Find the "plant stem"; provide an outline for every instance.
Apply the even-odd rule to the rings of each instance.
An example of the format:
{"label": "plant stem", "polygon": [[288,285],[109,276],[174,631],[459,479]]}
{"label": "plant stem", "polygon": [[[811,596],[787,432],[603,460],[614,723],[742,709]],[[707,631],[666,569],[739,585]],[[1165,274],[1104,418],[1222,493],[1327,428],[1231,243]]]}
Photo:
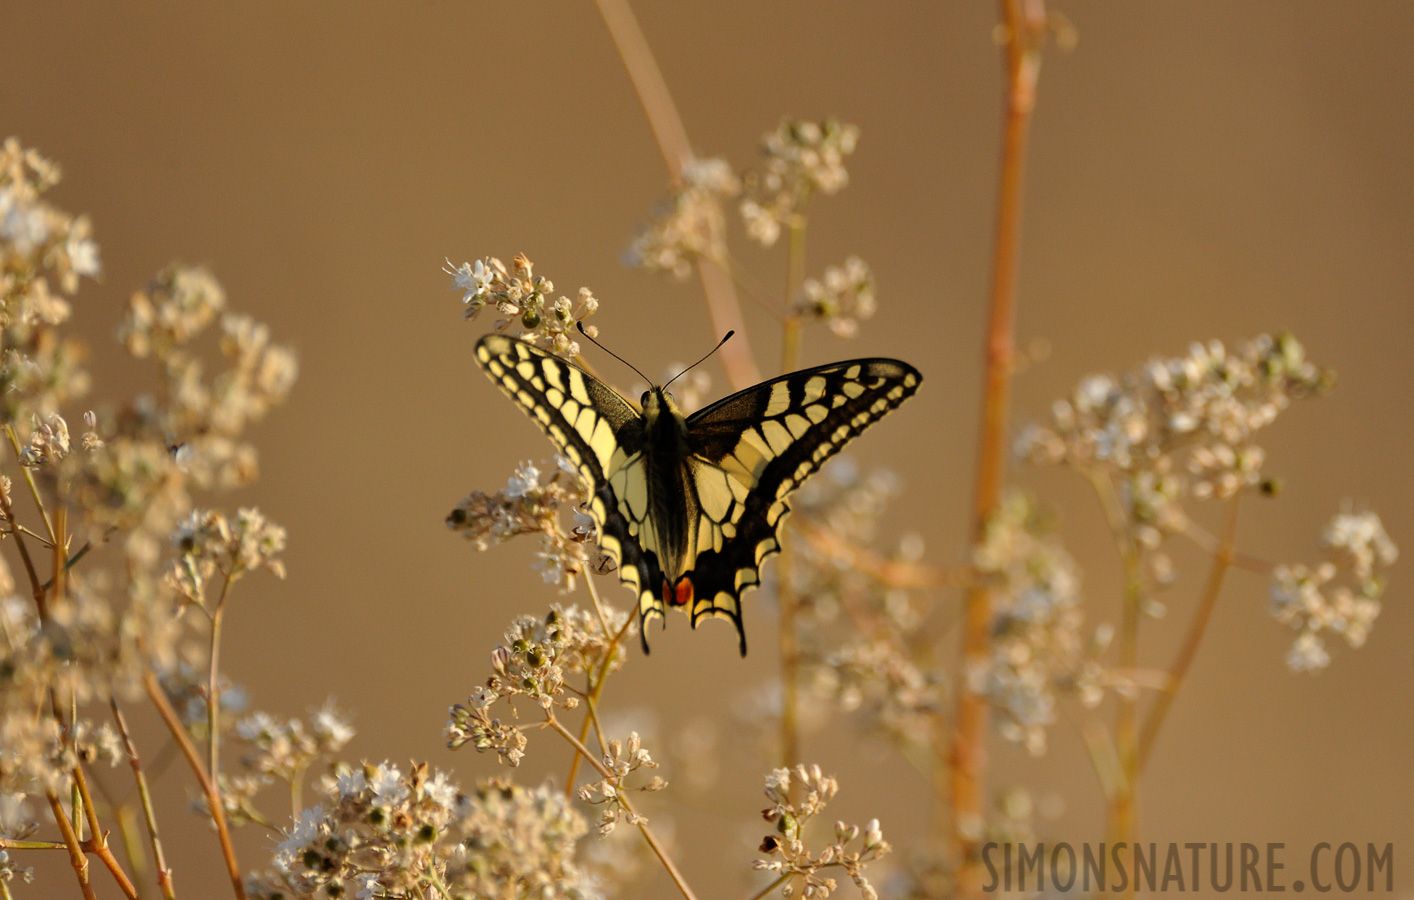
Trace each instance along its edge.
{"label": "plant stem", "polygon": [[[598,723],[591,713],[600,696],[619,643],[631,626],[633,619],[631,614],[626,617],[624,625],[617,633],[613,634],[596,674],[592,678],[586,702],[587,706],[586,715],[581,725],[579,739],[581,743],[587,738],[591,722]],[[585,580],[601,622],[605,635],[609,634],[608,619],[590,575],[585,572]],[[577,754],[573,756],[566,783],[566,797],[573,797],[575,779],[582,758]],[[602,733],[600,739],[602,744]]]}
{"label": "plant stem", "polygon": [[156,708],[193,772],[206,798],[217,832],[224,860],[237,900],[246,900],[245,886],[236,857],[221,799],[215,784],[205,770],[198,751],[183,727],[179,717],[166,697],[154,673],[150,670],[144,673],[144,685],[149,698]]}
{"label": "plant stem", "polygon": [[[980,542],[1000,503],[1004,486],[1010,386],[1015,353],[1014,322],[1024,172],[1029,124],[1034,107],[1046,18],[1042,0],[1001,0],[1001,16],[1006,33],[1004,66],[1006,111],[1003,135],[986,357],[985,390],[981,416],[973,516],[973,539]],[[956,732],[950,755],[939,764],[950,762],[955,849],[958,859],[958,888],[963,897],[977,896],[982,881],[977,856],[983,820],[984,743],[988,718],[986,700],[975,688],[973,674],[986,665],[990,647],[991,611],[990,586],[980,580],[969,592],[965,600],[961,662],[957,685]]]}
{"label": "plant stem", "polygon": [[64,812],[57,795],[51,791],[47,795],[54,819],[64,839],[63,843],[67,850],[79,884],[81,892],[86,900],[98,900],[89,879],[88,862],[83,847]]}
{"label": "plant stem", "polygon": [[787,872],[783,874],[760,891],[752,896],[749,900],[762,900],[773,891],[784,884],[794,876],[794,873]]}
{"label": "plant stem", "polygon": [[[793,581],[794,555],[790,535],[781,533],[781,550],[776,569],[780,610],[780,645],[782,677],[781,752],[782,765],[788,769],[799,761],[799,680],[800,652],[798,626],[799,600],[795,593]],[[788,232],[788,263],[785,306],[789,309],[803,282],[806,220],[802,213],[791,215]],[[791,372],[798,368],[801,338],[801,317],[789,313],[784,323],[782,339],[782,374]]]}
{"label": "plant stem", "polygon": [[220,645],[224,606],[231,585],[236,563],[232,560],[232,570],[224,573],[221,590],[211,614],[209,665],[207,691],[208,733],[208,769],[212,783],[219,789],[219,718],[220,700],[218,684]]}
{"label": "plant stem", "polygon": [[1235,545],[1240,494],[1235,494],[1228,502],[1224,525],[1203,592],[1186,636],[1170,668],[1167,684],[1155,699],[1154,704],[1144,721],[1138,744],[1138,766],[1141,771],[1147,762],[1172,703],[1195,657],[1218,599],[1226,574],[1236,560]]}
{"label": "plant stem", "polygon": [[158,828],[152,798],[136,747],[130,735],[125,718],[116,698],[110,698],[110,706],[132,769],[144,815],[154,859],[158,886],[166,900],[176,900],[171,871],[166,862]]}
{"label": "plant stem", "polygon": [[[597,0],[598,7],[641,102],[675,186],[681,186],[683,167],[695,158],[684,127],[662,75],[627,0]],[[731,277],[721,264],[701,255],[695,261],[716,336],[735,330],[737,338],[723,346],[720,352],[722,364],[733,387],[740,390],[761,380]]]}
{"label": "plant stem", "polygon": [[[637,814],[629,800],[619,789],[617,800],[629,814],[639,820],[636,824],[644,838],[686,900],[697,900],[695,895],[645,820]],[[614,774],[597,758],[569,731],[556,718],[552,713],[547,712],[547,724],[569,742],[579,754],[585,759],[606,779],[614,779]]]}

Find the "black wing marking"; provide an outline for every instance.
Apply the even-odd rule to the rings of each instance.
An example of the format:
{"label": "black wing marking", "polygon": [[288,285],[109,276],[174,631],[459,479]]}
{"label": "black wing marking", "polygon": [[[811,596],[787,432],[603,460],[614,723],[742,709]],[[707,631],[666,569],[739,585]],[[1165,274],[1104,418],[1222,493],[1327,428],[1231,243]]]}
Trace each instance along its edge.
{"label": "black wing marking", "polygon": [[644,545],[653,546],[652,527],[646,516],[635,515],[626,501],[631,491],[643,490],[643,418],[622,396],[589,373],[524,341],[493,333],[482,338],[475,347],[476,356],[489,378],[537,423],[564,456],[574,464],[590,491],[587,506],[598,527],[602,549],[617,563],[620,580],[636,592],[642,625],[652,615],[663,616],[664,608],[659,589],[664,579],[656,553]]}
{"label": "black wing marking", "polygon": [[740,600],[743,589],[760,583],[760,568],[766,557],[780,550],[780,531],[789,512],[786,498],[843,446],[916,392],[922,378],[916,369],[900,361],[876,358],[841,362],[793,373],[738,392],[688,417],[699,513],[692,545],[698,549],[692,569],[685,574],[693,586],[692,623],[706,617],[727,618],[737,627],[743,656],[746,650]]}

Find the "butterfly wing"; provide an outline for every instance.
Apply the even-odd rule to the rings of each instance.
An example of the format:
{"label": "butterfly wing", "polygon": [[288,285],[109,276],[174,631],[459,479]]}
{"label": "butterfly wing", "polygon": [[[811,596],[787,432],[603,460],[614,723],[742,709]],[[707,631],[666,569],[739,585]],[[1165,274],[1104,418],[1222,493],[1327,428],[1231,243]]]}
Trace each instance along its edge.
{"label": "butterfly wing", "polygon": [[598,527],[602,549],[617,563],[620,580],[634,589],[638,599],[641,619],[664,612],[662,600],[657,593],[663,577],[654,548],[653,527],[647,510],[648,479],[643,452],[643,418],[624,398],[589,373],[524,341],[493,333],[482,338],[475,347],[476,356],[489,378],[538,424],[575,468],[590,491],[587,506]]}
{"label": "butterfly wing", "polygon": [[708,617],[728,618],[737,627],[744,656],[745,641],[740,602],[741,591],[760,582],[759,570],[766,557],[780,550],[780,532],[789,509],[786,499],[803,481],[854,438],[917,391],[922,378],[915,368],[896,360],[875,358],[842,362],[796,372],[738,392],[688,417],[687,424],[694,455],[687,463],[692,473],[697,514],[692,533],[696,556],[685,576],[692,582],[692,622]]}

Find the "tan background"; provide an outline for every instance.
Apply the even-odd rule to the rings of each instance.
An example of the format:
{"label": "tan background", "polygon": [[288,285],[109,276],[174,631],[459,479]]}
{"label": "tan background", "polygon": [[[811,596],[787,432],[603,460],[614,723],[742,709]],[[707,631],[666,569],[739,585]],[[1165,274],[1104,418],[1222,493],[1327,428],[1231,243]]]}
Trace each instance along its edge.
{"label": "tan background", "polygon": [[[91,338],[99,393],[133,390],[111,336],[128,293],[174,256],[212,266],[236,307],[254,312],[300,351],[303,376],[292,401],[258,429],[265,478],[248,498],[290,529],[289,581],[250,580],[228,617],[228,666],[262,708],[296,715],[332,694],[358,714],[353,755],[452,764],[465,780],[494,772],[494,760],[442,748],[444,711],[485,675],[487,652],[514,613],[541,611],[555,596],[527,571],[527,546],[480,555],[445,530],[442,517],[471,487],[498,487],[517,460],[546,454],[539,434],[478,374],[469,350],[483,324],[464,325],[441,263],[525,251],[565,294],[588,284],[604,302],[598,322],[613,346],[651,374],[696,355],[712,340],[697,290],[623,268],[618,261],[634,225],[663,194],[667,177],[637,101],[594,7],[589,3],[7,4],[0,87],[2,129],[65,164],[59,204],[93,214],[106,277],[81,293],[76,326]],[[1398,3],[1064,3],[1081,45],[1046,60],[1028,184],[1019,330],[1022,340],[1048,339],[1052,356],[1017,380],[1015,421],[1039,414],[1082,375],[1180,351],[1192,340],[1290,328],[1341,378],[1334,397],[1297,407],[1270,432],[1270,467],[1289,487],[1280,501],[1247,505],[1244,545],[1276,561],[1313,558],[1316,534],[1345,497],[1374,504],[1394,538],[1414,552],[1410,384],[1414,6]],[[878,273],[881,311],[853,344],[811,334],[806,361],[882,353],[916,362],[929,380],[916,402],[858,446],[862,461],[895,467],[911,488],[898,521],[923,532],[937,561],[960,560],[972,466],[999,121],[991,4],[836,4],[715,2],[640,3],[642,22],[698,150],[746,165],[780,116],[838,116],[862,128],[848,191],[819,205],[810,240],[812,272],[857,251]],[[1294,865],[1317,840],[1396,841],[1399,881],[1409,889],[1411,688],[1409,574],[1400,568],[1370,643],[1315,678],[1291,676],[1281,664],[1291,636],[1267,617],[1266,585],[1257,576],[1235,575],[1143,786],[1145,835],[1156,840],[1287,841]],[[610,707],[655,707],[660,727],[682,724],[697,701],[729,731],[732,697],[775,673],[773,613],[750,603],[746,618],[756,652],[741,662],[725,627],[691,634],[680,617],[611,689]],[[729,844],[752,831],[764,760],[733,769],[711,808],[676,815],[681,856],[704,898],[743,896],[750,851]],[[842,777],[841,817],[881,817],[886,834],[905,847],[922,835],[921,785],[894,758],[834,730],[806,747]],[[1019,782],[1067,801],[1052,838],[1098,840],[1101,804],[1078,741],[1058,727],[1051,755],[1038,761],[996,744],[994,784]],[[1112,559],[1092,502],[1069,476],[1020,474],[1060,505],[1097,615],[1114,609]],[[184,897],[222,890],[214,842],[197,828],[173,839]],[[1163,663],[1196,588],[1190,575],[1169,598],[1173,617],[1149,632],[1148,659]],[[535,739],[522,777],[563,770],[561,749]],[[758,277],[780,285],[782,257],[744,250]],[[764,317],[753,334],[764,365],[776,364]],[[249,834],[243,860],[255,865],[269,841]]]}

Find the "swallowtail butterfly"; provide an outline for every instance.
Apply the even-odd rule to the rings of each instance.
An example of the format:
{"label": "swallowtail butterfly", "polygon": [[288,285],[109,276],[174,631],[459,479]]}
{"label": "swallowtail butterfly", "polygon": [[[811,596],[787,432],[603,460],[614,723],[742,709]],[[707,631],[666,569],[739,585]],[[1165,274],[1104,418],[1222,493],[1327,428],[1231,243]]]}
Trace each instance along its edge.
{"label": "swallowtail butterfly", "polygon": [[850,360],[803,370],[749,387],[685,417],[665,388],[653,387],[641,396],[641,410],[591,374],[524,341],[493,332],[479,340],[474,353],[487,375],[539,425],[578,471],[588,491],[587,508],[598,527],[602,549],[618,564],[619,578],[637,594],[645,653],[647,620],[674,606],[688,615],[694,628],[703,617],[725,617],[737,627],[742,655],[747,651],[740,600],[744,589],[759,584],[763,559],[779,551],[789,495],[843,446],[917,391],[922,376],[911,366],[898,360],[878,358]]}

